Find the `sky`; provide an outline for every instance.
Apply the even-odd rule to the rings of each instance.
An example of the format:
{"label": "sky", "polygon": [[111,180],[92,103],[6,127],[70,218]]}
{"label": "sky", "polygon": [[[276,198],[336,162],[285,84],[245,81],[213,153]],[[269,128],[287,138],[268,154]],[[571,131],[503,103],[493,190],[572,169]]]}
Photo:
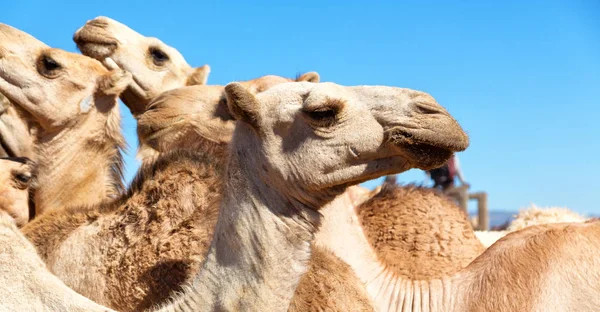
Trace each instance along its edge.
{"label": "sky", "polygon": [[[153,36],[178,49],[192,66],[211,65],[209,84],[224,84],[237,80],[246,80],[269,74],[292,77],[300,72],[317,71],[323,80],[345,85],[385,85],[410,88],[428,92],[455,117],[470,136],[471,144],[467,150],[458,154],[464,174],[473,191],[487,191],[490,210],[516,211],[533,203],[542,206],[565,206],[581,213],[600,214],[600,205],[596,197],[600,190],[600,143],[596,137],[600,132],[600,1],[556,1],[347,1],[149,1],[58,1],[21,0],[4,2],[0,11],[0,21],[30,33],[50,46],[76,52],[72,34],[88,20],[101,15],[113,18],[148,36]],[[126,107],[121,104],[124,132],[130,148],[126,157],[126,177],[129,181],[137,171],[135,122]],[[429,183],[423,171],[412,170],[398,175],[399,182]],[[364,184],[372,189],[380,179]]]}

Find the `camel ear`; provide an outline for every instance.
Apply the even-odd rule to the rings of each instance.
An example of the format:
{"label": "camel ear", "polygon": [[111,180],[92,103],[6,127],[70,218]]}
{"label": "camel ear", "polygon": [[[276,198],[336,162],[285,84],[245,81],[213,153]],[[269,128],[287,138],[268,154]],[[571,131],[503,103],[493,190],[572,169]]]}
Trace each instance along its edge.
{"label": "camel ear", "polygon": [[247,123],[257,129],[259,128],[260,120],[260,104],[253,94],[248,91],[240,84],[236,82],[228,84],[225,88],[225,90],[229,111],[234,119],[246,122]]}
{"label": "camel ear", "polygon": [[318,83],[320,82],[320,77],[318,73],[316,72],[309,72],[299,76],[296,78],[296,82],[307,81],[307,82]]}
{"label": "camel ear", "polygon": [[186,86],[199,85],[206,85],[211,70],[209,65],[204,65],[195,69],[194,69],[193,73],[188,77]]}
{"label": "camel ear", "polygon": [[118,95],[122,93],[132,82],[132,77],[131,73],[121,69],[115,69],[108,74],[100,78],[98,82],[98,90],[107,95]]}

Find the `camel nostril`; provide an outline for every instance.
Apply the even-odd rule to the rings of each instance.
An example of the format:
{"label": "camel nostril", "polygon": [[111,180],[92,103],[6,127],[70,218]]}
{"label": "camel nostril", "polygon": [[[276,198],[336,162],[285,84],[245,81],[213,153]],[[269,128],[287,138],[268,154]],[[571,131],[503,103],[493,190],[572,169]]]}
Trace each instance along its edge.
{"label": "camel nostril", "polygon": [[423,102],[415,102],[414,105],[415,110],[419,113],[425,115],[430,115],[439,114],[448,115],[448,113],[439,105],[435,103]]}
{"label": "camel nostril", "polygon": [[89,21],[86,23],[90,26],[92,26],[101,28],[105,28],[108,26],[108,22],[105,18],[101,18],[101,17]]}

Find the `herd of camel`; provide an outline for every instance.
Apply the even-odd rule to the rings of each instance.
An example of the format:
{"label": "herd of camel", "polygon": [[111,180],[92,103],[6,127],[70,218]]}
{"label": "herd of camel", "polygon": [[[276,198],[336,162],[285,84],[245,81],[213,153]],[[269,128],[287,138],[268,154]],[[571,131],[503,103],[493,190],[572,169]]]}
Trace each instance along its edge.
{"label": "herd of camel", "polygon": [[[0,311],[517,311],[598,311],[600,302],[600,220],[586,220],[525,226],[505,232],[487,243],[481,241],[485,233],[475,233],[465,214],[450,200],[433,189],[412,185],[399,185],[390,179],[373,192],[356,185],[374,178],[396,174],[414,168],[426,170],[443,165],[454,153],[467,149],[470,139],[455,119],[426,92],[387,86],[346,86],[320,81],[319,73],[309,72],[293,79],[271,75],[223,86],[207,84],[210,66],[192,68],[178,51],[155,38],[146,37],[114,20],[100,16],[87,22],[73,37],[82,55],[52,48],[23,31],[0,23],[0,153],[10,157],[0,158]],[[141,168],[129,187],[123,184],[121,153],[126,145],[120,127],[119,97],[136,118]]]}

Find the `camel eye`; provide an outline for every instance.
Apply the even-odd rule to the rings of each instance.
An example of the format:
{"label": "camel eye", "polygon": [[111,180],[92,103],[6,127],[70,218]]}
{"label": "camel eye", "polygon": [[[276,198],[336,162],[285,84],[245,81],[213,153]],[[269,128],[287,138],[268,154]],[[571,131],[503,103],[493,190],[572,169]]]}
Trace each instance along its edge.
{"label": "camel eye", "polygon": [[160,66],[164,65],[165,62],[169,61],[169,59],[168,55],[159,49],[157,48],[150,48],[149,52],[155,65]]}
{"label": "camel eye", "polygon": [[59,63],[50,57],[48,56],[42,56],[39,61],[38,67],[38,71],[43,75],[50,78],[55,77],[58,73],[58,72],[62,67]]}
{"label": "camel eye", "polygon": [[309,111],[304,111],[304,113],[320,126],[325,127],[329,127],[335,124],[337,117],[338,113],[336,109],[332,108],[323,108]]}
{"label": "camel eye", "polygon": [[17,174],[15,177],[18,181],[25,184],[30,182],[29,181],[31,180],[31,176],[30,175],[22,174]]}

